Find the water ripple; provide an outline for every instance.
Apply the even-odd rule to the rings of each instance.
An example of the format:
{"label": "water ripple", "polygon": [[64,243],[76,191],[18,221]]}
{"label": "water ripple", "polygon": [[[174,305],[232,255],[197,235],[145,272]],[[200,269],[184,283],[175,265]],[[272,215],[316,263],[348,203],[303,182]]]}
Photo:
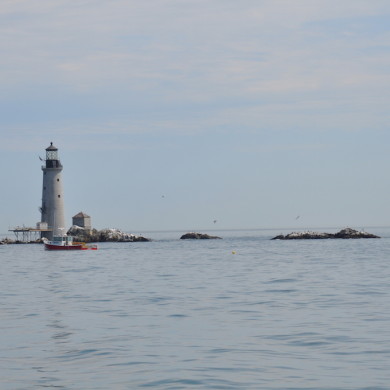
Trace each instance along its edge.
{"label": "water ripple", "polygon": [[2,374],[0,385],[1,390],[17,390],[35,388],[83,389],[90,390],[152,388],[157,390],[198,388],[203,389],[336,390],[387,390],[390,379],[388,364],[390,357],[390,269],[388,259],[390,240],[342,242],[278,242],[269,240],[274,232],[229,232],[230,236],[211,243],[184,242],[174,238],[158,240],[148,243],[103,243],[95,253],[61,254],[49,253],[38,246],[9,246],[1,248],[2,262],[0,302],[0,367]]}

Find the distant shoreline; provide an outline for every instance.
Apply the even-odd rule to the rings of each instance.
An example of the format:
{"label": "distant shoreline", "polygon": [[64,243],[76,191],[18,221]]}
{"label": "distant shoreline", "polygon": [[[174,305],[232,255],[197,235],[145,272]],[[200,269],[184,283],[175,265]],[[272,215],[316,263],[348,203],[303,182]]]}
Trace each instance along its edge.
{"label": "distant shoreline", "polygon": [[[177,234],[177,239],[180,239],[180,236],[190,231],[205,232],[209,233],[218,232],[273,232],[277,231],[281,234],[269,238],[274,239],[279,236],[283,241],[285,235],[286,236],[293,233],[287,233],[288,231],[297,232],[302,231],[299,234],[303,235],[304,233],[313,232],[318,229],[324,231],[334,231],[334,233],[325,233],[331,235],[338,232],[339,228],[335,227],[319,228],[312,228],[303,230],[286,227],[282,228],[243,228],[233,229],[229,228],[223,229],[212,228],[208,229],[190,229],[186,230],[182,229],[155,230],[141,231],[142,233],[137,234],[121,232],[121,234],[127,235],[135,237],[150,236],[150,239],[146,239],[145,241],[154,241],[153,234],[159,235],[162,234]],[[0,234],[0,244],[37,244],[41,243],[40,238],[36,241],[26,242],[17,242],[16,237],[8,233]],[[390,229],[390,226],[373,226],[371,227],[365,227],[365,229],[359,231],[365,233],[366,229],[376,230],[381,229],[385,230]],[[137,240],[115,240],[107,239],[109,240],[88,241],[91,242],[137,242]],[[322,238],[320,237],[306,237],[309,239]],[[388,233],[381,236],[388,237]],[[284,236],[282,232],[287,232]],[[115,230],[120,231],[116,229],[110,229]],[[304,237],[300,238],[304,240]],[[331,236],[326,238],[332,238]],[[292,239],[291,237],[286,239]]]}
{"label": "distant shoreline", "polygon": [[[126,230],[125,233],[132,234],[129,232],[134,231],[141,232],[138,234],[151,233],[183,233],[191,231],[204,231],[208,232],[219,231],[227,231],[225,232],[234,231],[284,231],[288,230],[293,231],[303,230],[307,231],[322,230],[340,230],[340,226],[309,226],[305,227],[299,226],[288,226],[286,227],[278,227],[268,228],[264,227],[254,228],[215,228],[199,228],[195,229],[193,228],[185,229],[149,230],[138,229]],[[362,225],[366,229],[390,229],[390,225],[377,226]],[[0,233],[0,239],[6,238],[13,239],[11,234],[6,232],[4,233]]]}

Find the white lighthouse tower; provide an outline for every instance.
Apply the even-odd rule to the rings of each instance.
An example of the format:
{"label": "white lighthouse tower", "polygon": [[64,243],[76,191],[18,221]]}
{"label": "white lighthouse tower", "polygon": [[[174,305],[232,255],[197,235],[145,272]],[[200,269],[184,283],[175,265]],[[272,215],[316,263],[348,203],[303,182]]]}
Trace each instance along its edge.
{"label": "white lighthouse tower", "polygon": [[61,173],[63,168],[58,157],[58,150],[51,141],[50,145],[46,150],[46,155],[45,164],[42,168],[43,174],[42,203],[41,210],[41,222],[47,224],[50,231],[42,232],[42,236],[52,240],[54,235],[63,235],[65,231],[64,205]]}

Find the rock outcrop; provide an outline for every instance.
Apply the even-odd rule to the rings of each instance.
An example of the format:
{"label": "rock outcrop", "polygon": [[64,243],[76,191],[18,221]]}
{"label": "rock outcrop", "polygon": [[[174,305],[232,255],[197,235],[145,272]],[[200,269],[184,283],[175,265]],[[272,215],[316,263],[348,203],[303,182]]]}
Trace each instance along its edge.
{"label": "rock outcrop", "polygon": [[5,238],[0,241],[0,245],[4,245],[11,244],[20,243],[20,241],[16,241],[8,238]]}
{"label": "rock outcrop", "polygon": [[92,229],[91,231],[87,231],[83,228],[76,225],[74,225],[68,230],[67,234],[74,237],[74,241],[88,242],[145,242],[150,241],[150,239],[132,234],[125,233],[117,229],[106,229],[100,230]]}
{"label": "rock outcrop", "polygon": [[213,236],[211,236],[207,234],[198,233],[194,232],[190,232],[181,236],[180,239],[221,239],[221,237]]}
{"label": "rock outcrop", "polygon": [[346,228],[334,234],[332,233],[325,233],[306,231],[308,232],[293,232],[286,235],[279,235],[271,239],[274,240],[284,240],[305,239],[349,239],[372,238],[381,238],[373,234],[362,231],[358,231],[350,228]]}
{"label": "rock outcrop", "polygon": [[334,238],[348,239],[363,238],[380,238],[380,237],[373,234],[362,231],[358,231],[350,228],[345,228],[340,231],[333,236],[335,236]]}

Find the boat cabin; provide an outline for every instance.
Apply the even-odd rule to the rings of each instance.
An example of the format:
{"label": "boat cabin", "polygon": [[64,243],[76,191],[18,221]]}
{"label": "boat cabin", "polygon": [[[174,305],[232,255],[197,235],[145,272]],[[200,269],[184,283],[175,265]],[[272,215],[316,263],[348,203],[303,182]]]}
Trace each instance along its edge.
{"label": "boat cabin", "polygon": [[73,237],[71,236],[54,236],[52,242],[50,242],[54,245],[65,246],[73,245]]}

